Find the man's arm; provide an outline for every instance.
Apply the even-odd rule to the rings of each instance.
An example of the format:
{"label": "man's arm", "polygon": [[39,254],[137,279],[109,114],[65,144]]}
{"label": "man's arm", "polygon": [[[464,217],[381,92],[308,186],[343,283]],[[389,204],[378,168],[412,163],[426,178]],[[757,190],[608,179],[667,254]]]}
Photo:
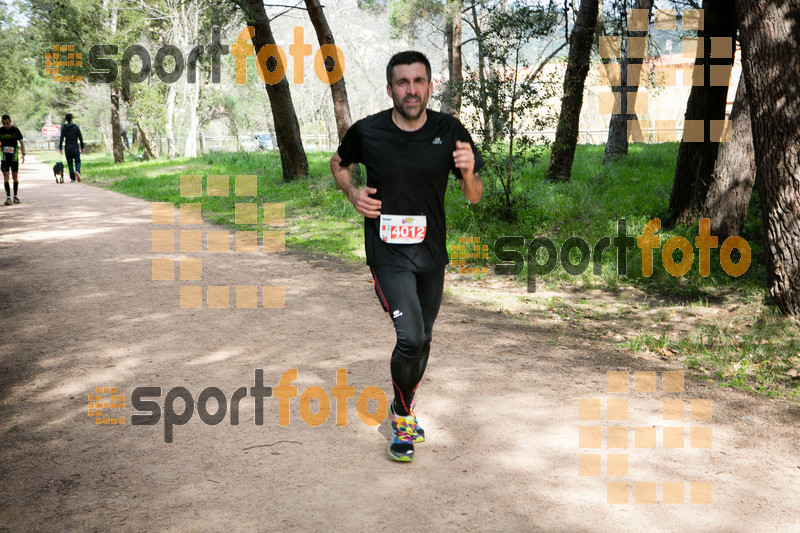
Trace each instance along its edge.
{"label": "man's arm", "polygon": [[467,200],[474,204],[478,202],[482,195],[483,187],[483,183],[480,177],[474,171],[475,160],[470,143],[461,141],[456,141],[456,149],[453,154],[456,168],[460,170],[462,178],[460,182],[461,189]]}
{"label": "man's arm", "polygon": [[60,133],[58,148],[59,152],[61,153],[62,151],[63,143],[65,136],[64,127],[62,126]]}
{"label": "man's arm", "polygon": [[20,151],[22,158],[22,163],[24,163],[24,160],[26,151],[23,140],[21,139],[19,139]]}
{"label": "man's arm", "polygon": [[364,216],[368,218],[376,218],[380,215],[381,201],[370,197],[369,195],[376,193],[377,189],[366,187],[359,189],[353,183],[351,172],[349,166],[341,166],[342,160],[337,151],[333,155],[330,162],[331,171],[337,184],[357,211]]}
{"label": "man's arm", "polygon": [[77,136],[80,142],[80,148],[82,153],[85,153],[85,146],[80,128],[78,126],[77,132]]}

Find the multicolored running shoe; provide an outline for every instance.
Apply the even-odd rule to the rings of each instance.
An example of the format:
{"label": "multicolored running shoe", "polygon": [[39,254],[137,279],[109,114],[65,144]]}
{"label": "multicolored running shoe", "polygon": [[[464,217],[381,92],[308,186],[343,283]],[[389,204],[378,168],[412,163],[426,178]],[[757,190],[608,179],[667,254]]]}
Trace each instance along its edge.
{"label": "multicolored running shoe", "polygon": [[390,413],[392,438],[387,447],[387,452],[394,461],[409,462],[413,460],[414,448],[414,435],[412,432],[412,423],[414,419],[412,415],[406,416],[396,415],[391,408]]}

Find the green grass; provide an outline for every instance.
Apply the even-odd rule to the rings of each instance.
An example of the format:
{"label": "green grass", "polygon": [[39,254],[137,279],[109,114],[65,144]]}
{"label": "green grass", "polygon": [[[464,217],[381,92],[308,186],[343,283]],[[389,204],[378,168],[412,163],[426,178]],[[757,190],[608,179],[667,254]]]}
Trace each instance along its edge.
{"label": "green grass", "polygon": [[768,308],[758,314],[739,317],[727,322],[713,321],[698,328],[684,338],[672,338],[664,334],[656,335],[646,334],[637,336],[622,345],[633,353],[645,350],[658,353],[679,359],[690,369],[695,371],[721,386],[739,388],[772,397],[784,395],[800,399],[800,333],[795,325],[779,316],[772,309]]}
{"label": "green grass", "polygon": [[[82,165],[84,180],[124,194],[158,202],[171,202],[178,206],[181,202],[200,201],[204,220],[235,229],[252,229],[252,225],[235,225],[235,203],[284,203],[288,225],[286,229],[286,243],[350,259],[364,258],[362,222],[345,197],[337,190],[327,164],[331,155],[317,152],[309,153],[310,177],[285,184],[281,179],[279,154],[275,153],[218,152],[194,158],[176,158],[171,160],[129,161],[115,165],[110,155],[93,154],[84,156]],[[229,197],[180,198],[180,175],[225,175],[229,176]],[[236,175],[257,175],[257,195],[253,197],[234,197]],[[259,209],[258,222],[263,223],[263,211]]]}

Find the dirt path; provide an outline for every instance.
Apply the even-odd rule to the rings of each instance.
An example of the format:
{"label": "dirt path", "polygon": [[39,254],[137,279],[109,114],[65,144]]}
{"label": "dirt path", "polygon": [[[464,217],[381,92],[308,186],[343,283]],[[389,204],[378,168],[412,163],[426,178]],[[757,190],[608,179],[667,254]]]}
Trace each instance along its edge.
{"label": "dirt path", "polygon": [[[560,531],[800,531],[800,408],[686,379],[684,392],[662,392],[663,364],[636,359],[567,334],[557,339],[547,330],[523,325],[510,316],[472,308],[447,296],[436,325],[430,366],[418,393],[418,414],[429,435],[412,464],[395,464],[386,457],[387,422],[372,428],[358,419],[355,399],[348,400],[346,427],[335,425],[335,404],[327,421],[315,428],[301,421],[298,398],[292,398],[289,427],[279,426],[277,397],[264,399],[264,425],[255,425],[253,398],[241,399],[238,425],[232,427],[229,413],[219,425],[204,425],[196,411],[188,423],[174,428],[174,442],[164,443],[164,419],[152,426],[131,426],[132,405],[125,406],[126,425],[96,425],[87,412],[87,398],[98,386],[115,387],[129,400],[135,387],[162,387],[161,407],[170,388],[184,386],[196,400],[203,388],[216,386],[229,398],[238,387],[253,387],[255,369],[264,369],[264,385],[275,387],[286,370],[297,368],[299,393],[316,384],[330,395],[338,368],[346,368],[357,395],[367,385],[389,391],[388,358],[393,342],[393,326],[381,312],[366,267],[300,254],[186,254],[203,258],[203,285],[284,285],[285,309],[180,309],[178,281],[151,281],[151,258],[183,256],[151,253],[151,204],[83,184],[55,185],[46,166],[28,162],[21,168],[21,205],[0,208],[0,312],[3,341],[0,350],[0,531],[222,531],[375,531],[379,530]],[[656,448],[639,448],[632,428],[627,449],[607,449],[608,426],[643,427],[639,439],[654,435]],[[606,371],[629,371],[629,394],[606,392]],[[662,420],[662,399],[685,399],[683,421]],[[579,420],[580,399],[601,399],[602,421]],[[657,392],[634,392],[635,371],[656,371]],[[713,420],[691,420],[689,399],[711,399]],[[602,427],[600,448],[579,448],[582,426]],[[627,483],[627,504],[607,504],[606,482]],[[609,476],[609,454],[627,455],[628,475]],[[606,421],[607,410],[621,407],[609,399],[628,399],[627,421]],[[683,448],[664,448],[665,438],[674,444],[676,433],[663,427],[686,427]],[[587,476],[579,476],[579,455],[600,456],[599,472],[592,472],[597,456],[584,459]],[[689,448],[705,439],[704,427],[711,427],[712,448]],[[709,486],[690,482],[710,483],[712,504],[701,504]],[[684,504],[662,503],[682,491]],[[658,504],[633,503],[654,496]],[[610,467],[622,468],[615,456]]]}

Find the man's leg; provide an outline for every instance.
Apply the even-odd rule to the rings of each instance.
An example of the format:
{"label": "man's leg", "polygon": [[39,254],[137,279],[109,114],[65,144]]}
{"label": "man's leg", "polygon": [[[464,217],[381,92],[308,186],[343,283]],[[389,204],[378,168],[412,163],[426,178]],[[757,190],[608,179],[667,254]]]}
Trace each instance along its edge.
{"label": "man's leg", "polygon": [[9,171],[5,170],[3,172],[4,182],[4,186],[7,197],[5,204],[10,206],[11,200],[11,192],[10,185],[9,181],[10,177]]}
{"label": "man's leg", "polygon": [[18,180],[18,173],[17,171],[12,169],[13,187],[13,202],[16,203],[20,203],[20,202],[17,196],[18,196],[19,181]]}
{"label": "man's leg", "polygon": [[4,205],[11,205],[11,192],[9,180],[10,178],[11,162],[3,159],[0,165],[0,170],[2,171],[4,180],[4,186],[7,198]]}
{"label": "man's leg", "polygon": [[390,365],[394,396],[391,416],[392,438],[387,447],[387,451],[393,460],[407,462],[413,460],[414,446],[417,437],[415,417],[411,415],[411,402],[422,362],[423,349],[425,345],[425,328],[422,309],[417,293],[417,278],[415,273],[407,270],[393,267],[374,267],[372,271],[375,283],[375,290],[385,311],[389,312],[394,324],[396,333],[396,343],[391,356]]}
{"label": "man's leg", "polygon": [[442,301],[444,277],[444,267],[443,269],[431,272],[417,273],[417,292],[421,307],[423,316],[424,334],[424,341],[420,358],[417,368],[418,372],[415,378],[416,384],[412,392],[412,396],[421,381],[425,371],[430,351],[430,347],[432,336],[432,328],[437,316]]}
{"label": "man's leg", "polygon": [[417,280],[415,272],[393,267],[374,267],[373,272],[376,292],[384,308],[390,315],[393,321],[396,333],[396,343],[392,352],[390,365],[394,392],[393,408],[396,414],[404,416],[409,414],[410,407],[419,374],[425,339],[425,330],[422,309],[417,292]]}
{"label": "man's leg", "polygon": [[75,162],[75,168],[77,181],[81,182],[81,175],[80,173],[81,169],[81,165],[80,150],[75,149],[73,157],[74,157]]}
{"label": "man's leg", "polygon": [[65,154],[69,171],[69,176],[71,181],[75,181],[75,172],[73,166],[73,151],[69,150],[65,150]]}

